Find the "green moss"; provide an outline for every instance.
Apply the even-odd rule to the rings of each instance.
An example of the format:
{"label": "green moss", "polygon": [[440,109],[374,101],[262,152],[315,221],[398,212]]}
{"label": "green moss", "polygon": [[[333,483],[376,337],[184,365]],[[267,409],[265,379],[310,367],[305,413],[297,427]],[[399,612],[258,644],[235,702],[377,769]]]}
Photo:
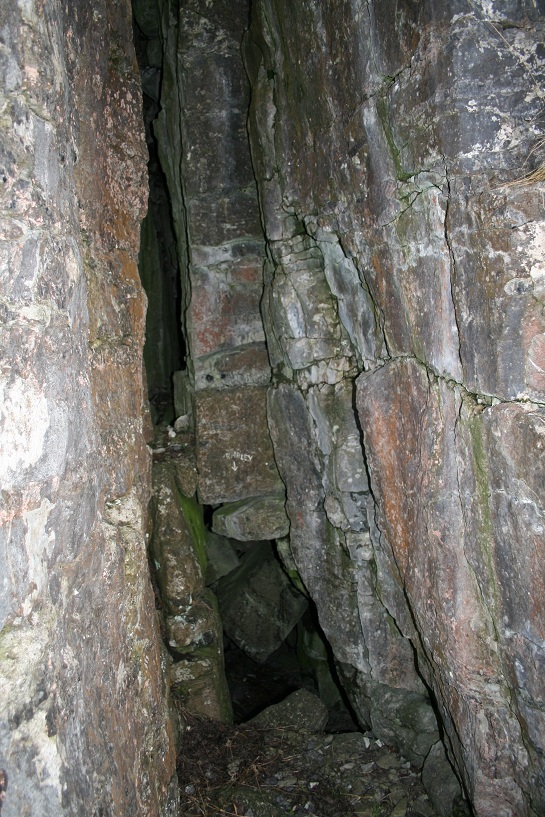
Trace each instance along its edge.
{"label": "green moss", "polygon": [[207,565],[207,561],[205,545],[205,530],[202,506],[198,503],[195,497],[190,498],[185,496],[178,488],[178,498],[181,509],[190,531],[194,549],[200,564],[203,575],[206,570]]}
{"label": "green moss", "polygon": [[406,172],[403,168],[401,162],[401,158],[399,149],[396,144],[390,123],[388,114],[388,110],[385,97],[381,96],[377,98],[376,108],[378,117],[382,127],[386,142],[393,160],[397,179],[403,182],[407,181],[415,175],[414,172]]}

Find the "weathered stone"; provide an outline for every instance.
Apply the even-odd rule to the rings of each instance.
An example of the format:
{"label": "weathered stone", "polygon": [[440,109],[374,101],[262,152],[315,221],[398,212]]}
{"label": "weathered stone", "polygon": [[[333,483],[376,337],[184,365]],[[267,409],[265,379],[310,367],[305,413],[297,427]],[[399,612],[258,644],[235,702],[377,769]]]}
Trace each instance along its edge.
{"label": "weathered stone", "polygon": [[187,318],[191,341],[191,351],[196,367],[198,358],[229,349],[246,346],[252,343],[261,343],[264,339],[263,328],[259,310],[259,305],[262,293],[262,257],[257,256],[243,257],[239,260],[216,266],[192,266],[192,290],[191,301]]}
{"label": "weathered stone", "polygon": [[254,545],[243,557],[240,568],[230,573],[218,584],[217,594],[224,630],[236,645],[256,661],[263,662],[280,646],[307,609],[307,599],[293,587],[276,558],[271,543],[263,542]]}
{"label": "weathered stone", "polygon": [[[372,3],[363,12],[344,2],[294,4],[284,0],[255,0],[244,52],[252,85],[250,132],[264,224],[271,257],[265,271],[264,322],[275,376],[269,402],[270,425],[279,469],[286,486],[291,548],[297,569],[318,607],[320,619],[361,720],[374,717],[386,734],[395,732],[395,710],[423,688],[410,668],[414,648],[420,670],[437,698],[450,754],[480,817],[526,816],[545,810],[543,764],[537,758],[543,747],[543,695],[534,683],[542,658],[541,578],[534,561],[543,550],[540,464],[522,475],[521,462],[541,462],[528,452],[537,445],[543,395],[542,235],[539,184],[511,185],[528,159],[533,169],[544,160],[541,139],[528,124],[540,111],[542,12],[528,4],[461,4],[448,0],[436,4]],[[340,477],[357,451],[357,432],[337,448],[346,463],[336,466],[332,405],[325,386],[354,376],[350,358],[370,373],[358,380],[358,406],[372,493],[367,517]],[[349,611],[351,645],[334,623],[342,618],[330,572],[341,578]],[[392,693],[385,721],[370,683],[384,684]],[[300,283],[325,278],[331,294]],[[326,332],[314,332],[326,315]]]}
{"label": "weathered stone", "polygon": [[[202,357],[195,364],[195,390],[210,389],[230,389],[248,386],[266,386],[270,384],[271,374],[269,360],[265,344],[260,341],[228,351],[222,351]],[[262,327],[258,334],[262,333]]]}
{"label": "weathered stone", "polygon": [[207,565],[205,577],[205,583],[208,585],[212,584],[238,567],[240,563],[240,561],[232,542],[226,537],[218,535],[207,530],[205,543],[207,558]]}
{"label": "weathered stone", "polygon": [[206,537],[202,508],[195,499],[184,495],[179,484],[180,463],[183,459],[169,457],[165,454],[164,458],[155,462],[153,469],[153,533],[151,552],[165,616],[165,642],[175,662],[170,671],[170,683],[174,695],[182,699],[185,707],[190,711],[228,721],[233,719],[223,662],[223,632],[215,596],[205,585],[206,559]]}
{"label": "weathered stone", "polygon": [[277,492],[281,486],[273,455],[266,415],[266,390],[261,388],[248,388],[232,391],[211,391],[196,393],[196,416],[198,487],[199,499],[206,504],[218,504]]}
{"label": "weathered stone", "polygon": [[365,684],[364,694],[369,703],[370,720],[373,731],[385,744],[398,746],[403,755],[409,759],[417,768],[421,767],[430,750],[439,738],[437,720],[427,695],[416,692],[410,692],[402,688],[398,689],[370,681]]}
{"label": "weathered stone", "polygon": [[[294,387],[283,384],[269,394],[269,418],[276,456],[287,491],[287,509],[291,524],[289,545],[298,573],[317,608],[321,625],[336,657],[348,696],[362,724],[369,727],[373,685],[377,682],[402,690],[408,695],[419,694],[424,701],[424,689],[414,670],[413,654],[408,640],[401,636],[383,603],[377,596],[376,588],[378,581],[386,589],[389,585],[388,573],[381,571],[377,576],[377,565],[369,537],[365,506],[361,507],[353,522],[355,530],[336,528],[328,516],[349,529],[340,503],[337,509],[338,521],[333,513],[331,503],[343,494],[334,488],[342,473],[335,466],[337,453],[344,440],[350,440],[357,430],[354,418],[349,412],[352,402],[352,386],[349,382],[338,387],[323,386],[305,397]],[[354,458],[354,487],[366,488],[365,468],[359,451]],[[390,741],[399,731],[394,706],[388,711],[392,721],[379,735]],[[420,763],[430,747],[429,740],[424,752],[420,752]],[[413,739],[418,742],[417,731],[412,731]]]}
{"label": "weathered stone", "polygon": [[168,646],[173,654],[181,654],[200,651],[204,648],[215,647],[221,653],[221,643],[222,635],[221,624],[214,595],[203,590],[195,601],[183,610],[179,610],[175,616],[167,616],[165,621],[166,625],[166,638]]}
{"label": "weathered stone", "polygon": [[190,660],[185,659],[176,662],[170,666],[170,676],[175,695],[189,711],[216,720],[229,722],[232,718],[232,711],[222,667],[217,661],[215,657],[208,659],[203,657]]}
{"label": "weathered stone", "polygon": [[213,530],[218,534],[242,541],[249,541],[261,539],[266,540],[278,539],[287,535],[289,531],[289,522],[285,509],[285,497],[280,495],[253,498],[230,504],[226,504],[214,512],[212,523]]}
{"label": "weathered stone", "polygon": [[[485,814],[491,802],[487,781],[495,775],[488,762],[491,742],[498,741],[493,768],[500,764],[506,771],[504,783],[494,782],[494,799],[521,808],[521,794],[512,783],[524,774],[517,764],[527,765],[537,733],[524,744],[519,720],[511,714],[513,706],[493,680],[508,664],[522,660],[512,652],[513,634],[522,626],[501,610],[513,592],[513,568],[508,569],[508,582],[500,566],[509,552],[501,513],[494,511],[500,527],[492,524],[494,501],[506,493],[503,485],[498,492],[490,486],[496,473],[506,475],[516,467],[517,458],[511,452],[509,470],[502,456],[496,461],[495,441],[505,420],[513,418],[520,429],[531,427],[538,416],[519,407],[484,409],[455,388],[431,378],[423,367],[411,360],[389,364],[361,381],[359,403],[371,475],[379,494],[377,522],[392,576],[397,574],[411,603],[412,616],[417,629],[422,646],[422,670],[437,693],[443,718],[460,768],[466,768],[470,757],[479,764],[479,781],[473,781],[473,800]],[[526,514],[528,494],[521,504],[513,503],[509,513],[516,527]],[[473,701],[477,689],[479,711],[486,724],[481,729]],[[537,575],[526,567],[523,571],[526,585]],[[525,694],[531,698],[535,693],[525,680]],[[400,601],[390,598],[390,608],[394,613]],[[398,418],[402,409],[405,422],[400,430]],[[528,627],[531,619],[527,613],[523,627]],[[523,561],[525,550],[523,544],[518,546]],[[466,493],[459,495],[459,479]],[[441,607],[430,602],[441,597]],[[519,746],[515,755],[508,746]],[[488,428],[499,429],[489,437]]]}
{"label": "weathered stone", "polygon": [[7,2],[1,4],[0,111],[0,349],[1,438],[0,583],[0,766],[9,778],[2,804],[2,816],[100,814],[164,815],[176,813],[175,754],[167,707],[162,652],[146,554],[146,512],[150,491],[149,457],[143,434],[142,354],[145,305],[136,267],[139,225],[146,206],[145,149],[141,119],[141,96],[134,56],[130,7],[124,2]]}
{"label": "weathered stone", "polygon": [[174,469],[168,461],[154,464],[153,474],[154,486],[154,529],[152,547],[152,553],[163,600],[173,614],[185,609],[190,598],[203,587],[203,572],[206,562],[204,543],[205,538],[202,511],[195,502],[183,496],[177,483]]}
{"label": "weathered stone", "polygon": [[305,689],[301,689],[292,693],[282,701],[267,708],[252,719],[251,723],[262,727],[273,728],[293,729],[311,732],[321,732],[325,726],[328,716],[328,710],[317,695]]}
{"label": "weathered stone", "polygon": [[[461,802],[461,790],[459,782],[453,771],[452,767],[448,761],[443,744],[439,741],[432,746],[422,769],[422,780],[439,817],[451,817],[455,812],[456,805]],[[458,810],[457,815],[461,816],[463,812]]]}

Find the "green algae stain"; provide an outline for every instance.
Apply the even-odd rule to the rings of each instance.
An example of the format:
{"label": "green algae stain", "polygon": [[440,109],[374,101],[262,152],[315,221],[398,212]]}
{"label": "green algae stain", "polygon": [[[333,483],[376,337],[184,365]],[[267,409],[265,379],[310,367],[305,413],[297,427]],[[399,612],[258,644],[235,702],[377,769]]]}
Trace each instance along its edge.
{"label": "green algae stain", "polygon": [[188,526],[191,536],[195,552],[204,575],[207,565],[207,561],[205,545],[205,529],[203,513],[203,509],[194,496],[190,498],[186,496],[178,489],[178,498],[181,509]]}
{"label": "green algae stain", "polygon": [[403,169],[401,161],[401,156],[400,151],[396,144],[389,118],[386,100],[384,96],[378,96],[376,104],[376,110],[384,135],[388,149],[393,161],[397,180],[404,182],[408,181],[415,175],[414,172],[408,172]]}

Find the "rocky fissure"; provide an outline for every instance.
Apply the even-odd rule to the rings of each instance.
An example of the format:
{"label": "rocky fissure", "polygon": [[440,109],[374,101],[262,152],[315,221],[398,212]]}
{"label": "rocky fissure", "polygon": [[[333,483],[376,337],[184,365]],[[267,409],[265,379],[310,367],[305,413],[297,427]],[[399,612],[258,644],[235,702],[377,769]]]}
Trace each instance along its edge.
{"label": "rocky fissure", "polygon": [[[299,814],[458,815],[536,817],[545,813],[544,570],[544,342],[543,109],[545,9],[541,0],[301,0],[73,0],[6,0],[0,10],[0,426],[1,430],[0,583],[0,806],[3,815]],[[234,726],[268,704],[264,688],[280,698],[256,722]],[[248,679],[258,682],[255,701],[249,700]]]}

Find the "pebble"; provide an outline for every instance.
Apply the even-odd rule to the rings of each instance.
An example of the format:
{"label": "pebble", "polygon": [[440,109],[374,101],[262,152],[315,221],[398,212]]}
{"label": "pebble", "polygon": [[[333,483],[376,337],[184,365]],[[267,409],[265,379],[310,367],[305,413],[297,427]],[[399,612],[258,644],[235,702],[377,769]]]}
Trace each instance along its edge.
{"label": "pebble", "polygon": [[400,758],[390,753],[383,755],[376,760],[376,764],[381,768],[384,769],[400,768],[403,762]]}
{"label": "pebble", "polygon": [[408,799],[405,795],[402,799],[398,801],[390,815],[390,817],[405,817],[408,805]]}

